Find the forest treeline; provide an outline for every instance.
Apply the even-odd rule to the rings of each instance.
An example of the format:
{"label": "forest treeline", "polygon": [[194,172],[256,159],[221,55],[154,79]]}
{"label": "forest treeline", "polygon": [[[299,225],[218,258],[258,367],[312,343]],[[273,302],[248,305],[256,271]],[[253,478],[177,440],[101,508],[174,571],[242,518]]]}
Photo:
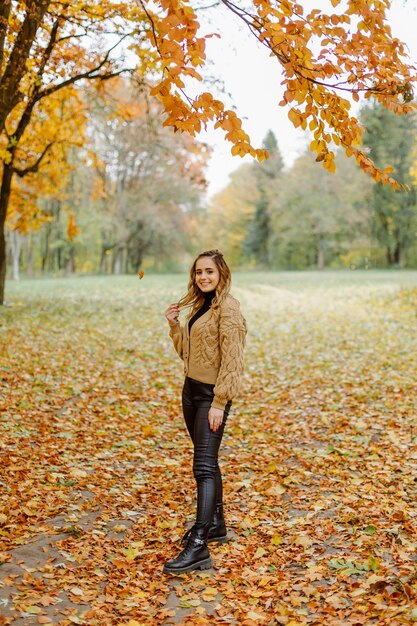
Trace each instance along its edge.
{"label": "forest treeline", "polygon": [[[201,201],[205,186],[204,170],[208,156],[208,147],[185,134],[175,134],[171,129],[162,127],[161,109],[155,99],[149,99],[147,89],[118,77],[80,93],[80,101],[85,113],[84,125],[67,130],[72,134],[72,142],[66,141],[58,155],[44,157],[40,170],[22,179],[15,179],[8,222],[9,275],[17,277],[21,271],[31,275],[41,272],[55,273],[128,273],[137,271],[148,258],[157,268],[175,259],[180,251],[190,249],[195,217],[201,209]],[[62,120],[62,125],[70,126],[71,114]]]}
{"label": "forest treeline", "polygon": [[411,115],[399,116],[377,104],[362,107],[360,117],[367,130],[364,135],[364,148],[379,167],[394,167],[393,177],[405,184],[406,189],[394,192],[389,186],[367,179],[352,159],[348,159],[342,150],[336,154],[336,170],[333,175],[321,168],[308,148],[289,169],[285,168],[277,139],[270,130],[263,143],[270,153],[269,161],[260,163],[244,164],[233,173],[229,185],[214,197],[210,210],[217,240],[236,266],[276,269],[336,268],[417,267],[417,212],[415,171],[417,154],[416,117]]}
{"label": "forest treeline", "polygon": [[[289,269],[324,268],[417,267],[416,122],[414,115],[399,116],[377,104],[364,106],[359,115],[367,130],[364,136],[365,148],[378,167],[393,166],[395,178],[408,186],[407,190],[397,192],[370,179],[341,151],[336,156],[337,171],[332,174],[322,168],[308,148],[289,168],[285,168],[277,137],[269,130],[263,144],[271,156],[268,160],[241,164],[232,174],[228,185],[208,201],[206,195],[205,169],[211,152],[206,145],[184,134],[176,133],[161,124],[162,113],[157,103],[149,99],[146,90],[118,77],[104,83],[99,90],[83,90],[76,104],[85,110],[84,128],[71,128],[70,117],[63,119],[62,126],[74,139],[56,159],[56,168],[49,166],[15,182],[7,231],[9,276],[70,273],[131,273],[150,268],[159,271],[182,269],[199,248],[214,245],[222,250],[235,268]],[[48,124],[47,112],[39,124]]]}

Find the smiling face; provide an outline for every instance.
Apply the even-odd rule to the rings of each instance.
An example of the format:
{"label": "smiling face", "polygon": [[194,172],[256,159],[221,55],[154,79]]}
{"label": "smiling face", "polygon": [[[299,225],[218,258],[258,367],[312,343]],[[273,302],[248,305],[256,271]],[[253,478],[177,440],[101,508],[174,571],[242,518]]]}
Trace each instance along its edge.
{"label": "smiling face", "polygon": [[220,274],[216,264],[210,257],[201,257],[196,261],[195,272],[195,283],[203,293],[207,293],[216,289],[220,279]]}

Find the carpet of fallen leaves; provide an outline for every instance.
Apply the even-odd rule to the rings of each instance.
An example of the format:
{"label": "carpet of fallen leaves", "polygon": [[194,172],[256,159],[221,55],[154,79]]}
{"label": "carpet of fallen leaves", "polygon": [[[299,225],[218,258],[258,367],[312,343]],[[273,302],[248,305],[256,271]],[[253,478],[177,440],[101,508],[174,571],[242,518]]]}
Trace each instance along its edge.
{"label": "carpet of fallen leaves", "polygon": [[181,418],[180,395],[183,369],[172,348],[163,311],[183,293],[185,276],[147,276],[140,282],[131,277],[28,281],[8,287],[10,306],[1,310],[0,402],[0,625],[48,624],[102,626],[131,626],[167,624],[310,625],[350,626],[372,624],[392,626],[417,622],[417,428],[417,273],[269,274],[236,275],[233,292],[240,300],[249,328],[243,391],[229,418],[221,452],[225,491],[225,511],[232,540],[211,548],[214,569],[173,578],[162,573],[162,564],[178,552],[178,543],[196,508],[190,444]]}

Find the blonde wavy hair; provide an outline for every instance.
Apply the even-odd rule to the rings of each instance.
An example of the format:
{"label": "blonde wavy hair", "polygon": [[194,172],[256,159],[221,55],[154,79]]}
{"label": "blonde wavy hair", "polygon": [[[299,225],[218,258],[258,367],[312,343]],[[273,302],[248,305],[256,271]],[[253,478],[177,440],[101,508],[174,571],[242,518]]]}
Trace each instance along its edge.
{"label": "blonde wavy hair", "polygon": [[208,257],[214,262],[219,272],[219,282],[215,290],[216,294],[211,305],[212,310],[218,309],[221,304],[230,292],[231,284],[231,272],[225,260],[221,251],[215,249],[202,252],[197,256],[192,265],[190,271],[190,278],[187,293],[179,300],[178,305],[181,308],[191,307],[190,317],[204,304],[204,297],[203,293],[196,284],[196,267],[197,261],[201,258]]}

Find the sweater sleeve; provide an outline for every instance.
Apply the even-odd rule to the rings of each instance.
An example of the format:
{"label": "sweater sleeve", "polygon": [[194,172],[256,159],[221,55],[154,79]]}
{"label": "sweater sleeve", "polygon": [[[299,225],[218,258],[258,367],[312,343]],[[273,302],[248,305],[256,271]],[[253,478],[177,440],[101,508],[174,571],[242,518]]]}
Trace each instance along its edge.
{"label": "sweater sleeve", "polygon": [[220,313],[219,326],[219,334],[221,358],[221,363],[214,390],[214,398],[212,404],[212,408],[224,409],[228,401],[233,399],[239,391],[244,364],[244,350],[245,346],[247,329],[246,322],[240,311],[240,306],[237,300],[233,300],[232,304],[228,303]]}
{"label": "sweater sleeve", "polygon": [[170,326],[170,330],[169,335],[173,341],[174,347],[180,358],[183,359],[183,329],[179,322],[173,326]]}

